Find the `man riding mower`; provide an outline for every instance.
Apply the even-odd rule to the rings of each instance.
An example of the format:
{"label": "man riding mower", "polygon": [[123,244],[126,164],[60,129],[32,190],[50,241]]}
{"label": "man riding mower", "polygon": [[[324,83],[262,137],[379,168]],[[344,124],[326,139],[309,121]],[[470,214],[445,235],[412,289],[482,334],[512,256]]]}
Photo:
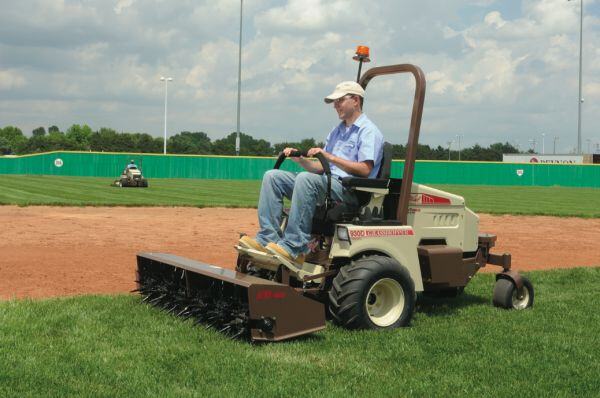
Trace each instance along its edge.
{"label": "man riding mower", "polygon": [[122,172],[120,178],[114,181],[112,185],[120,187],[148,187],[148,181],[143,177],[141,169],[140,170],[132,159],[129,164],[125,168]]}
{"label": "man riding mower", "polygon": [[[459,294],[479,269],[489,264],[501,267],[493,293],[493,305],[504,308],[524,309],[533,305],[534,291],[530,281],[511,268],[511,254],[491,254],[496,239],[494,235],[478,233],[478,216],[467,208],[462,197],[412,182],[425,93],[425,78],[421,69],[411,63],[371,68],[358,81],[364,90],[376,76],[410,72],[415,78],[415,92],[402,178],[391,178],[391,144],[384,144],[381,157],[363,158],[374,165],[358,172],[351,172],[330,156],[337,156],[329,146],[303,154],[290,147],[281,153],[274,166],[265,176],[287,176],[278,170],[284,160],[289,157],[323,174],[300,173],[293,182],[288,176],[279,187],[285,186],[265,203],[275,207],[261,212],[264,182],[259,203],[259,215],[268,214],[256,238],[242,237],[236,248],[239,254],[235,271],[168,254],[154,253],[138,253],[138,289],[146,301],[181,316],[194,318],[233,336],[248,336],[253,340],[278,341],[321,330],[325,327],[326,310],[335,323],[347,328],[386,329],[409,325],[412,318],[418,293],[430,293],[450,296]],[[311,195],[318,205],[307,220],[305,209],[293,202],[301,195]],[[283,211],[280,199],[291,195],[292,207],[287,216]],[[303,192],[314,188],[315,181],[324,181],[324,192]],[[307,178],[299,193],[302,174],[316,176]],[[318,160],[317,165],[305,158],[310,155]],[[343,101],[357,101],[349,97]]]}

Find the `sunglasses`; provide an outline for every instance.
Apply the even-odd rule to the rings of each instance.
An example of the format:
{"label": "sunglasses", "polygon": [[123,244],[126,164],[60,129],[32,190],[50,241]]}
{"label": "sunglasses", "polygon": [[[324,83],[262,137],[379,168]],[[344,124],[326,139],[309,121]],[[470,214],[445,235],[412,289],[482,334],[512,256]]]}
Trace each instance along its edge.
{"label": "sunglasses", "polygon": [[345,101],[345,100],[350,98],[354,98],[354,95],[346,95],[344,96],[339,98],[333,101],[334,104],[340,104]]}

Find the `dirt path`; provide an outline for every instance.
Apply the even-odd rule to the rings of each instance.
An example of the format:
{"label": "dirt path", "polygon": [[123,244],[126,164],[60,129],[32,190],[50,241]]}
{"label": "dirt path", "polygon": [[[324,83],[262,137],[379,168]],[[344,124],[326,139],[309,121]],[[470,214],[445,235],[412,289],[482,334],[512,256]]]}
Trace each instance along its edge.
{"label": "dirt path", "polygon": [[[209,209],[187,208],[28,207],[0,206],[0,298],[46,297],[92,293],[107,293],[126,292],[134,288],[135,254],[140,251],[168,252],[225,267],[233,267],[237,258],[233,246],[240,232],[255,233],[258,227],[255,209]],[[600,266],[600,219],[499,216],[481,215],[481,230],[499,235],[496,253],[512,252],[514,268],[522,270],[583,266]]]}

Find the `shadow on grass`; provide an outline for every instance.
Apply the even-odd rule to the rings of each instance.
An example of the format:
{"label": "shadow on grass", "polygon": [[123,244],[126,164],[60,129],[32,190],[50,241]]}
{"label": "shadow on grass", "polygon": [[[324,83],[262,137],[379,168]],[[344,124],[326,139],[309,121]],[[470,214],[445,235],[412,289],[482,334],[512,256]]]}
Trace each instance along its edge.
{"label": "shadow on grass", "polygon": [[437,297],[420,294],[417,300],[416,311],[431,316],[445,317],[454,315],[457,311],[461,309],[484,304],[490,304],[490,299],[466,293],[463,293],[456,297]]}
{"label": "shadow on grass", "polygon": [[[300,343],[312,343],[321,342],[325,341],[325,337],[318,333],[309,334],[298,336],[289,339],[278,341],[249,341],[251,340],[244,341],[253,346],[266,346],[274,344],[279,345],[294,345]],[[326,329],[330,327],[330,324],[328,324]]]}

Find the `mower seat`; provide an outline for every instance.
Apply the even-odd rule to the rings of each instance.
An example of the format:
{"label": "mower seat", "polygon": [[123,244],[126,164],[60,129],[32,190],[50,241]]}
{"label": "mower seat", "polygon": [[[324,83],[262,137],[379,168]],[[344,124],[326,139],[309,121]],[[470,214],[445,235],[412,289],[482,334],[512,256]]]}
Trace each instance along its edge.
{"label": "mower seat", "polygon": [[346,177],[342,179],[342,185],[346,188],[354,190],[358,198],[358,204],[354,205],[342,202],[336,203],[328,209],[324,206],[317,206],[313,220],[312,232],[329,236],[333,235],[335,223],[351,222],[357,220],[369,221],[376,220],[390,219],[391,212],[386,211],[382,208],[375,207],[376,211],[371,211],[367,206],[376,194],[374,190],[399,191],[401,180],[389,178],[391,174],[392,144],[385,142],[383,148],[383,155],[380,169],[376,178]]}

